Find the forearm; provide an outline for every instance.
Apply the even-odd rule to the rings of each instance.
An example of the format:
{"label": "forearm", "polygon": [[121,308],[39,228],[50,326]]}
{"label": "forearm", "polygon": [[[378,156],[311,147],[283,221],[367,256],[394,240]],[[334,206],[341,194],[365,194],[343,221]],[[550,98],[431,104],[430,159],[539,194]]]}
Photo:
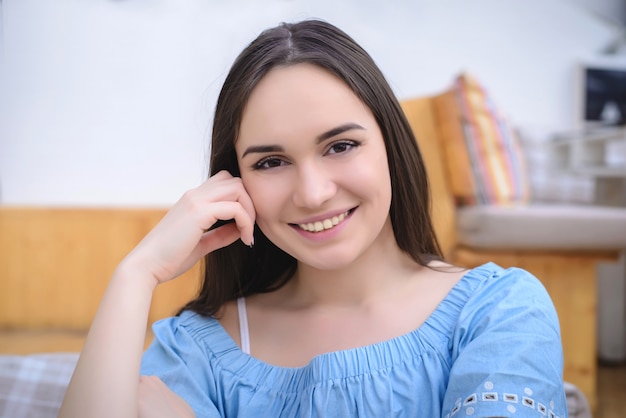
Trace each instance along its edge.
{"label": "forearm", "polygon": [[[116,270],[106,291],[92,325],[60,411],[59,418],[138,418],[139,373],[145,338],[148,315],[153,292],[158,283],[164,283],[181,275],[208,253],[231,244],[238,239],[243,239],[246,244],[252,245],[255,214],[252,202],[239,178],[234,178],[224,170],[205,181],[200,187],[187,192],[122,262]],[[218,219],[224,220],[235,219],[235,222],[211,229]]]}
{"label": "forearm", "polygon": [[97,417],[136,418],[138,414],[137,397],[141,357],[143,352],[147,321],[153,291],[156,286],[156,281],[142,272],[138,272],[122,263],[115,272],[104,295],[91,327],[75,371],[67,391],[59,416],[60,418],[81,417]]}

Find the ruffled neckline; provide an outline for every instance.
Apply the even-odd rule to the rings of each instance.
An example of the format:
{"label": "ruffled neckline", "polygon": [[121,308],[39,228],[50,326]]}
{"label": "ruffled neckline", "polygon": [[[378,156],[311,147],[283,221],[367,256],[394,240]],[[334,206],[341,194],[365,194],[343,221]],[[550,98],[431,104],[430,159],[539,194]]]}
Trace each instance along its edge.
{"label": "ruffled neckline", "polygon": [[[449,359],[449,349],[452,333],[464,305],[482,281],[502,271],[502,267],[490,262],[469,271],[454,285],[445,297],[419,328],[394,338],[369,345],[320,354],[312,358],[308,364],[300,367],[288,367],[272,365],[243,352],[219,322],[213,318],[207,318],[188,310],[180,315],[180,326],[188,332],[211,358],[215,372],[224,371],[256,387],[262,386],[264,382],[272,382],[272,390],[282,387],[291,392],[297,392],[314,383],[375,373],[411,361],[422,361],[423,356],[442,356]],[[275,385],[282,381],[284,385]]]}

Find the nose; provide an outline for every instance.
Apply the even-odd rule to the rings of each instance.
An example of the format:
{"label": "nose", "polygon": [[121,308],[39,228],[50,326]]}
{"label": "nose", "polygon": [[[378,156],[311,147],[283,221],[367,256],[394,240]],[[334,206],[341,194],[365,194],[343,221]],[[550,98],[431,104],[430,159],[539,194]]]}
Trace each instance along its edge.
{"label": "nose", "polygon": [[333,197],[336,193],[337,187],[330,172],[326,171],[319,163],[312,162],[299,165],[297,172],[297,180],[293,192],[293,201],[296,206],[310,208],[318,208]]}

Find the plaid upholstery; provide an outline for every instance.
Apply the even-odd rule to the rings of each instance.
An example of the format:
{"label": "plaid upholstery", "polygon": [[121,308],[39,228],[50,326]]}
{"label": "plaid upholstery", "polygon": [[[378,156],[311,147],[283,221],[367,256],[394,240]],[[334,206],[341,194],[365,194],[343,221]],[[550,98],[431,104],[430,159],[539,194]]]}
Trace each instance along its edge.
{"label": "plaid upholstery", "polygon": [[78,353],[52,353],[21,356],[13,355],[0,355],[0,418],[56,418],[68,384],[78,359]]}

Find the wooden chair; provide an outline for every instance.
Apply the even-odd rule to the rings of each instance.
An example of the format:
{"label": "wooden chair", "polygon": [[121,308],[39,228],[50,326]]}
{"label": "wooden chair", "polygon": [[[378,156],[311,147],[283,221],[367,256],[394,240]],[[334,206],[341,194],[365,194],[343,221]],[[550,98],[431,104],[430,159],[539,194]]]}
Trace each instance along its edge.
{"label": "wooden chair", "polygon": [[596,263],[617,260],[620,251],[598,251],[591,249],[584,251],[483,248],[473,248],[459,243],[457,231],[456,216],[457,208],[449,186],[446,163],[441,145],[445,135],[463,135],[461,127],[443,121],[442,112],[449,111],[453,97],[448,93],[435,96],[404,100],[401,104],[416,136],[424,159],[432,189],[432,213],[436,231],[446,257],[452,263],[470,268],[492,261],[504,267],[516,266],[526,269],[538,277],[546,287],[555,305],[560,320],[564,355],[564,379],[578,386],[587,397],[593,409],[597,403],[596,390],[597,370],[596,347],[596,307],[597,301],[596,278]]}

